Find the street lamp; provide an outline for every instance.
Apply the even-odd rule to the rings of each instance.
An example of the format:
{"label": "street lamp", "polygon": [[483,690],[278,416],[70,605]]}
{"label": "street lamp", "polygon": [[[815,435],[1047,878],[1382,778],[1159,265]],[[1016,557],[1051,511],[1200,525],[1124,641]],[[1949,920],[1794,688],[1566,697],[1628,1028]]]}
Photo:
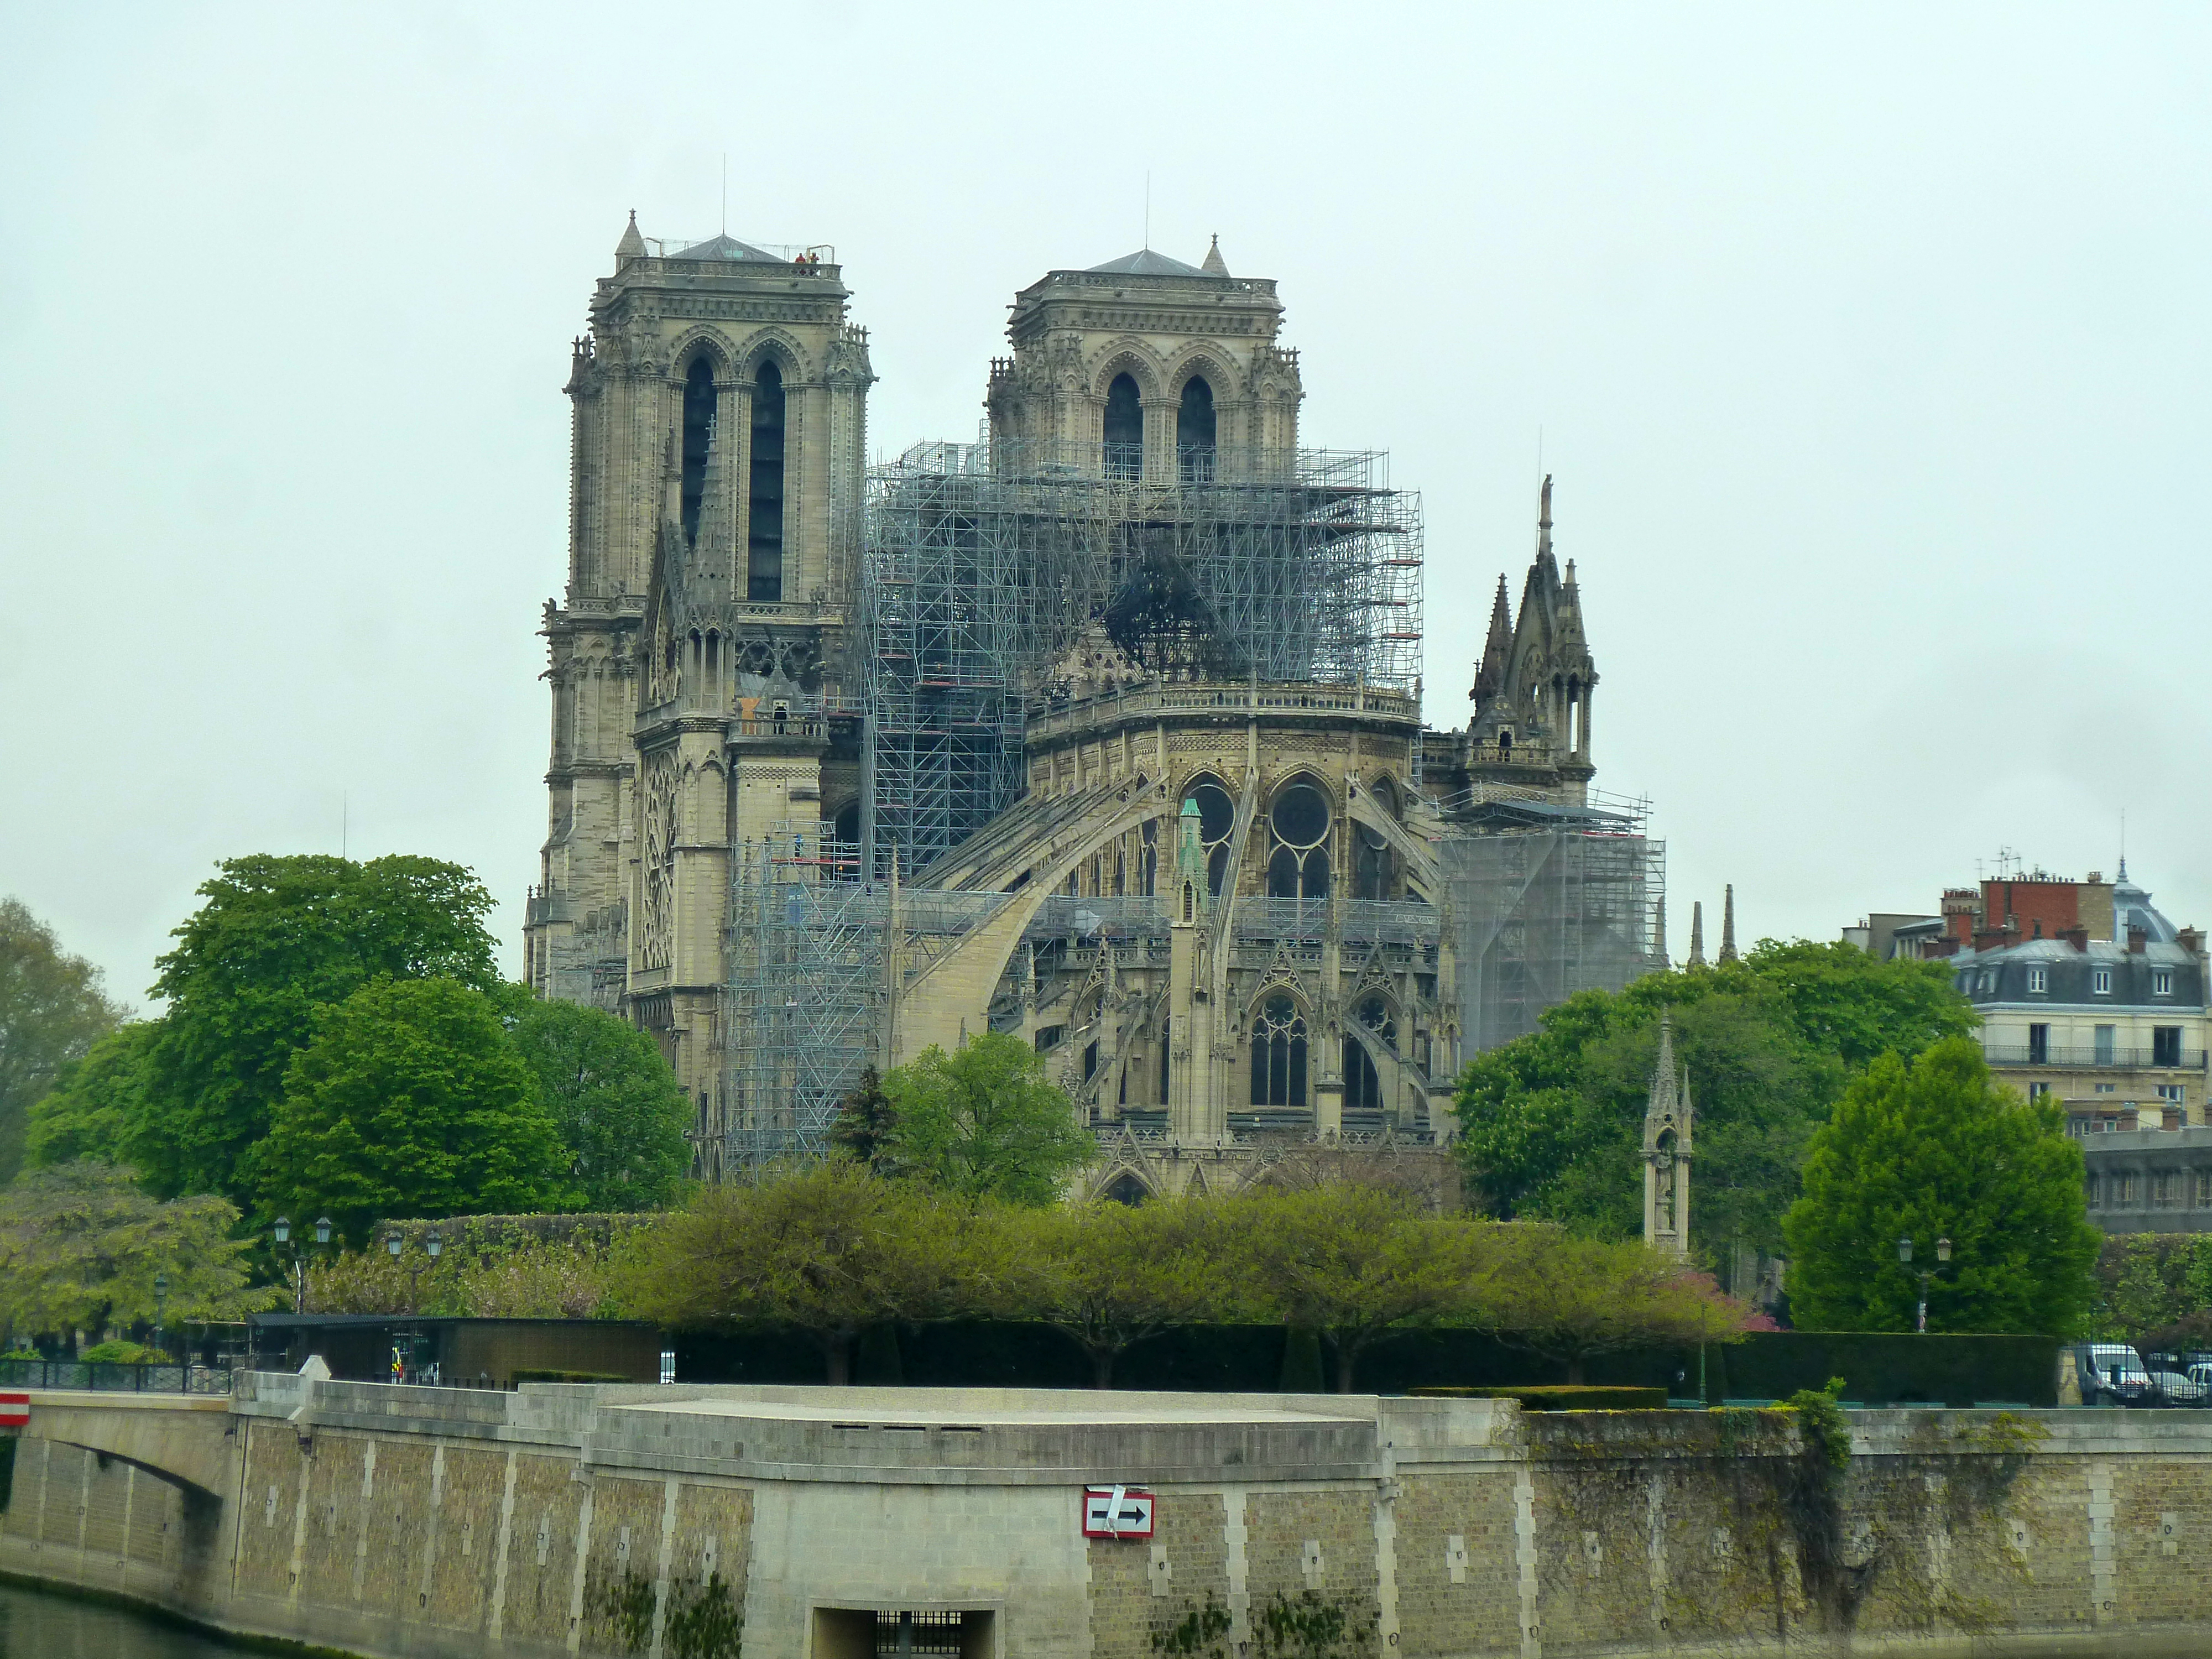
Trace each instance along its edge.
{"label": "street lamp", "polygon": [[[306,1257],[303,1249],[295,1248],[291,1253],[291,1262],[295,1287],[295,1310],[296,1315],[304,1315],[304,1263]],[[326,1248],[331,1241],[333,1224],[325,1214],[319,1218],[313,1224],[315,1245]],[[272,1230],[275,1243],[281,1248],[290,1244],[292,1230],[289,1217],[280,1216],[275,1221]]]}
{"label": "street lamp", "polygon": [[152,1283],[156,1304],[155,1341],[154,1346],[158,1353],[163,1351],[162,1341],[166,1297],[169,1288],[169,1281],[165,1272],[157,1272]]}
{"label": "street lamp", "polygon": [[[1940,1272],[1940,1266],[1933,1268],[1924,1267],[1917,1270],[1919,1289],[1916,1332],[1925,1334],[1927,1328],[1928,1292],[1930,1279]],[[1897,1240],[1898,1261],[1909,1267],[1912,1261],[1913,1242],[1908,1235]],[[1947,1264],[1951,1261],[1952,1242],[1948,1237],[1940,1237],[1936,1243],[1937,1264]]]}

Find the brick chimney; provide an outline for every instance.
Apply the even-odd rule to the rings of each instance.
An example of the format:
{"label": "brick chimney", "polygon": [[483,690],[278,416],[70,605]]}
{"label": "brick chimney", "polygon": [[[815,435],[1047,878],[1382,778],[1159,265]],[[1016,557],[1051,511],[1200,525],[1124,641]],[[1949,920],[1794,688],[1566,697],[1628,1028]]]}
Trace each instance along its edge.
{"label": "brick chimney", "polygon": [[2077,923],[2062,931],[2061,936],[2077,952],[2086,953],[2088,939],[2088,930],[2086,924]]}
{"label": "brick chimney", "polygon": [[2192,927],[2177,930],[2177,941],[2185,951],[2192,956],[2200,957],[2204,954],[2204,934],[2199,930]]}
{"label": "brick chimney", "polygon": [[2146,930],[2141,927],[2130,926],[2128,931],[2128,947],[2130,953],[2140,955],[2146,953],[2148,938]]}

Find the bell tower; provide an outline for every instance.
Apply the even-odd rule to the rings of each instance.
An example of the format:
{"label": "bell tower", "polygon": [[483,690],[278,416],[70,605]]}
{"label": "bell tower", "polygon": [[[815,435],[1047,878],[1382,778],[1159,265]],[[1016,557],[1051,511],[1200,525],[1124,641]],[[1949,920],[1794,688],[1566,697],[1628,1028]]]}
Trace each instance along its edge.
{"label": "bell tower", "polygon": [[646,239],[632,216],[589,303],[590,331],[574,344],[569,382],[572,452],[568,576],[564,598],[544,610],[553,706],[547,840],[526,924],[527,977],[543,994],[615,1003],[655,1033],[704,1112],[716,1086],[706,1056],[715,998],[726,976],[723,940],[733,846],[793,820],[824,817],[824,787],[857,793],[857,754],[839,726],[860,554],[867,390],[872,382],[866,331],[853,325],[834,249],[760,247],[726,235],[682,244]]}

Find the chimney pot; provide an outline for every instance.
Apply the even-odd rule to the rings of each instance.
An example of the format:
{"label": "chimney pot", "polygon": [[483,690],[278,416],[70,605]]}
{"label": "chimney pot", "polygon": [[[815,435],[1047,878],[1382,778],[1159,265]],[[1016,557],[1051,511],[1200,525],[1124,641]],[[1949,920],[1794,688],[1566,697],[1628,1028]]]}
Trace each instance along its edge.
{"label": "chimney pot", "polygon": [[2185,951],[2193,956],[2203,954],[2204,934],[2199,930],[2191,927],[2177,930],[2177,941]]}
{"label": "chimney pot", "polygon": [[2128,950],[2132,954],[2145,954],[2148,939],[2145,929],[2136,926],[2130,926],[2128,932]]}

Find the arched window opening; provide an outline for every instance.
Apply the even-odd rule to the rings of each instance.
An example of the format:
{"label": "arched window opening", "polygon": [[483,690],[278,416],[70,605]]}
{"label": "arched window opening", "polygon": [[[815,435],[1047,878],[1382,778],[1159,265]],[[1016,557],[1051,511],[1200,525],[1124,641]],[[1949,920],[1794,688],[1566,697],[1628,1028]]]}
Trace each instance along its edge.
{"label": "arched window opening", "polygon": [[1355,828],[1355,897],[1364,901],[1385,901],[1390,897],[1394,875],[1393,857],[1388,842],[1379,831],[1362,823]]}
{"label": "arched window opening", "polygon": [[1195,919],[1194,887],[1190,881],[1187,880],[1182,884],[1181,909],[1182,921],[1185,924],[1192,924]]}
{"label": "arched window opening", "polygon": [[1171,1017],[1164,1017],[1158,1057],[1158,1105],[1164,1109],[1170,1103],[1170,1039],[1172,1021]]}
{"label": "arched window opening", "polygon": [[1209,383],[1202,377],[1194,376],[1183,386],[1177,414],[1176,440],[1179,477],[1186,483],[1211,481],[1215,476],[1217,421],[1213,395]]}
{"label": "arched window opening", "polygon": [[1328,896],[1330,867],[1326,842],[1333,818],[1328,795],[1314,782],[1300,777],[1278,788],[1270,804],[1269,821],[1275,846],[1268,864],[1269,896],[1315,901]]}
{"label": "arched window opening", "polygon": [[1301,859],[1295,850],[1287,847],[1279,847],[1271,858],[1267,871],[1267,896],[1272,899],[1294,899],[1297,897]]}
{"label": "arched window opening", "polygon": [[[1382,1112],[1385,1105],[1382,1084],[1371,1056],[1358,1038],[1347,1036],[1344,1040],[1345,1108],[1348,1110]],[[1355,1013],[1360,1024],[1375,1034],[1387,1049],[1396,1050],[1395,1019],[1388,1002],[1380,996],[1369,996],[1359,1006]]]}
{"label": "arched window opening", "polygon": [[1118,374],[1109,386],[1104,413],[1104,470],[1107,477],[1134,479],[1142,477],[1144,431],[1141,398],[1137,384],[1130,374]]}
{"label": "arched window opening", "polygon": [[1512,732],[1509,730],[1501,730],[1498,735],[1498,746],[1501,757],[1510,758],[1513,743]]}
{"label": "arched window opening", "polygon": [[851,880],[858,878],[861,830],[861,805],[857,799],[841,807],[834,816],[831,832],[834,847],[833,873],[836,878]]}
{"label": "arched window opening", "polygon": [[1293,1000],[1279,992],[1268,997],[1255,1015],[1251,1042],[1250,1103],[1255,1106],[1303,1107],[1306,1104],[1307,1027]]}
{"label": "arched window opening", "polygon": [[1139,1206],[1146,1201],[1150,1195],[1143,1182],[1133,1173],[1125,1171],[1109,1185],[1103,1195],[1107,1200],[1132,1207]]}
{"label": "arched window opening", "polygon": [[763,360],[756,373],[751,415],[750,514],[748,544],[748,596],[751,602],[780,603],[783,597],[783,568],[786,397],[780,369],[773,360]]}
{"label": "arched window opening", "polygon": [[686,374],[683,403],[682,466],[680,486],[680,522],[687,546],[696,544],[705,493],[715,423],[716,396],[712,364],[703,354],[694,358]]}
{"label": "arched window opening", "polygon": [[1219,896],[1227,874],[1228,843],[1235,824],[1236,807],[1233,799],[1218,779],[1203,774],[1186,787],[1183,800],[1196,803],[1199,809],[1200,845],[1206,856],[1208,890],[1212,896]]}
{"label": "arched window opening", "polygon": [[1277,839],[1292,847],[1305,848],[1317,844],[1328,833],[1331,815],[1328,798],[1317,786],[1302,779],[1279,788],[1271,804],[1270,818]]}

